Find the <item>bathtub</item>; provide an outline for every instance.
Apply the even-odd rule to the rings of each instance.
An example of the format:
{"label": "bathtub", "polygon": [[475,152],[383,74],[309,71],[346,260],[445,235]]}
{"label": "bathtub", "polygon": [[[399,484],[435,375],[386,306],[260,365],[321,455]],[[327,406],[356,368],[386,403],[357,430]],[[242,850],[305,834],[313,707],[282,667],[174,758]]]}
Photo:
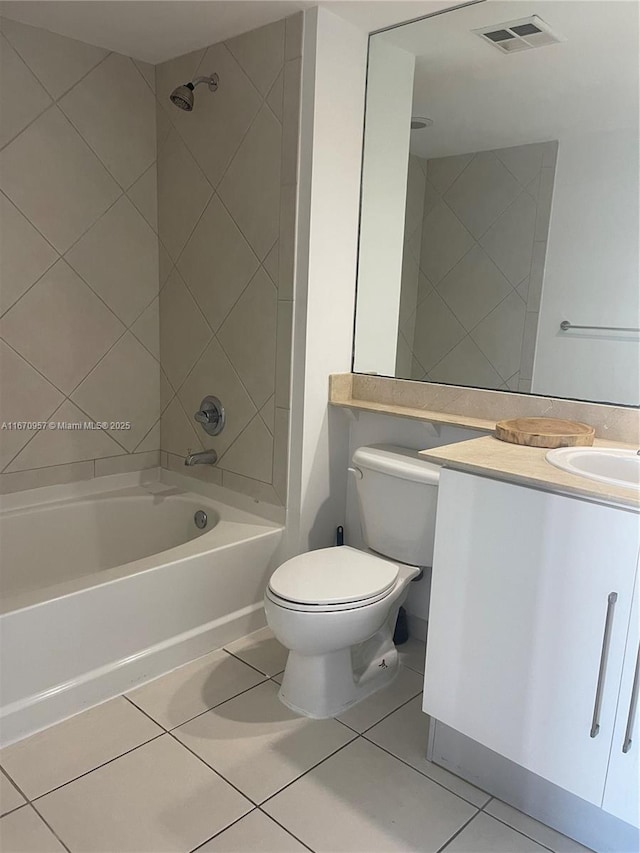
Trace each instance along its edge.
{"label": "bathtub", "polygon": [[[79,484],[50,487],[3,497],[0,506],[0,745],[6,745],[124,691],[264,625],[262,596],[283,531],[282,525],[219,500],[224,490],[195,485],[183,476],[166,472],[109,476]],[[196,526],[195,513],[206,513],[206,526]]]}

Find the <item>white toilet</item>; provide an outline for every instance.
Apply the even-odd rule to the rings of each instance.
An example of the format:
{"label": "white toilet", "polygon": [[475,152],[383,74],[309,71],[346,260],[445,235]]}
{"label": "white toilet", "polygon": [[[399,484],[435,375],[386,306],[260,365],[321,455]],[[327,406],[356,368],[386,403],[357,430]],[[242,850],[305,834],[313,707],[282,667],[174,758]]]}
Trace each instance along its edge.
{"label": "white toilet", "polygon": [[283,563],[271,577],[264,599],[267,621],[277,639],[290,651],[279,696],[282,702],[296,712],[314,718],[331,718],[390,682],[397,673],[398,655],[392,639],[399,608],[405,599],[410,581],[418,578],[423,568],[432,564],[439,467],[420,458],[417,452],[390,445],[359,447],[352,460],[364,539],[369,549],[368,553],[346,546],[321,549],[297,556]]}

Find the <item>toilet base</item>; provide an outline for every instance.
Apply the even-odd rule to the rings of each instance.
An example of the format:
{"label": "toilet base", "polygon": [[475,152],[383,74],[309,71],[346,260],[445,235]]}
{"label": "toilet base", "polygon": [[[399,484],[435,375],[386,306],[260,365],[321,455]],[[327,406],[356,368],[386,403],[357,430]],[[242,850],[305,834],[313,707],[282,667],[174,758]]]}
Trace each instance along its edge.
{"label": "toilet base", "polygon": [[280,700],[289,708],[299,714],[317,719],[336,717],[361,700],[391,683],[398,673],[398,654],[387,625],[361,645],[310,657],[290,650],[279,696]]}

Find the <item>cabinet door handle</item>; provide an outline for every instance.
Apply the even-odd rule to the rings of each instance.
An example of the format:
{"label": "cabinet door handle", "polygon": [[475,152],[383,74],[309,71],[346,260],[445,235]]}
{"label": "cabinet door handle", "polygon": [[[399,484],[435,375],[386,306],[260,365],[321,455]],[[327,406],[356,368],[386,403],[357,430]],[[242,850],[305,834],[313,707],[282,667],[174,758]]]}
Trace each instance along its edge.
{"label": "cabinet door handle", "polygon": [[640,646],[639,646],[632,689],[628,716],[623,745],[622,752],[626,754],[631,751],[632,741],[631,735],[634,726],[637,709],[640,678]]}
{"label": "cabinet door handle", "polygon": [[616,592],[611,592],[608,596],[608,600],[604,631],[599,670],[590,735],[592,739],[598,735],[600,728],[599,722],[605,681],[612,626],[613,622],[615,604],[618,596]]}

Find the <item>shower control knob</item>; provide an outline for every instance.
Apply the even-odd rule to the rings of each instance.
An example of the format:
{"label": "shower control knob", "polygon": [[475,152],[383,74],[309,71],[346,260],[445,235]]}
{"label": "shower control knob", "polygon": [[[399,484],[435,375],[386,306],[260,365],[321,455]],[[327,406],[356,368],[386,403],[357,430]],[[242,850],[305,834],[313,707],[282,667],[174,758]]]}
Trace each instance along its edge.
{"label": "shower control knob", "polygon": [[211,436],[218,435],[224,427],[226,420],[226,415],[225,410],[221,402],[217,397],[211,395],[204,398],[201,403],[199,411],[194,414],[194,418],[202,427],[207,434]]}

